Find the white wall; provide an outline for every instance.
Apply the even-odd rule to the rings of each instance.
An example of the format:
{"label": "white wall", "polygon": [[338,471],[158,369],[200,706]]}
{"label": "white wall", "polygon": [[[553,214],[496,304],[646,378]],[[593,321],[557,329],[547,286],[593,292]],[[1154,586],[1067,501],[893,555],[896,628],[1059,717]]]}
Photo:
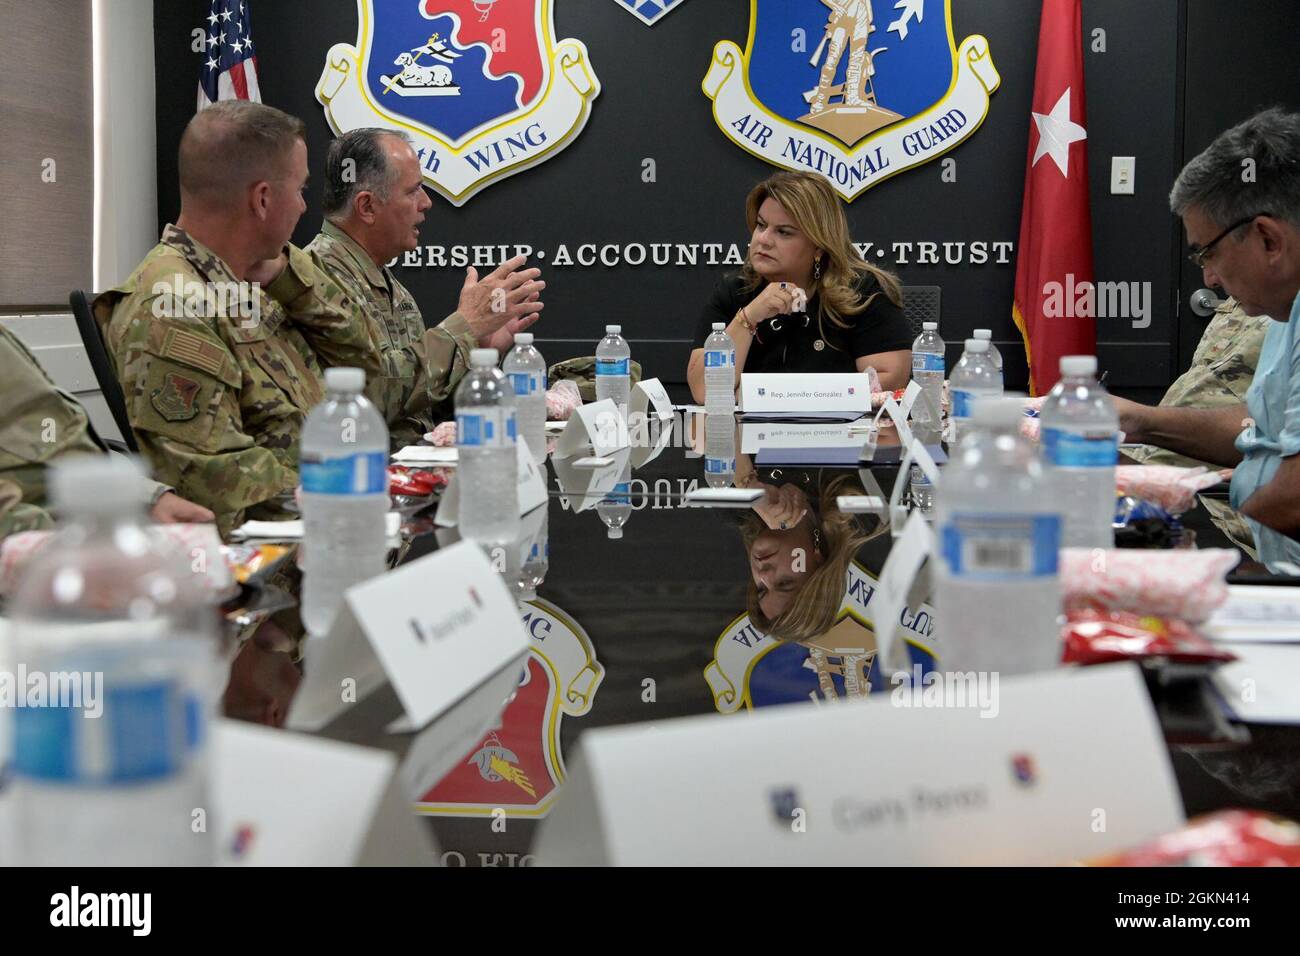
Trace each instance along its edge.
{"label": "white wall", "polygon": [[[153,0],[90,0],[93,9],[96,161],[95,208],[95,233],[94,292],[122,282],[157,241]],[[100,392],[73,319],[69,313],[31,315],[0,315],[0,320],[20,338],[59,386],[73,393],[86,408],[101,437],[116,439],[121,436]]]}
{"label": "white wall", "polygon": [[91,0],[94,11],[94,28],[97,161],[95,291],[114,286],[124,280],[158,239],[154,67],[153,0]]}

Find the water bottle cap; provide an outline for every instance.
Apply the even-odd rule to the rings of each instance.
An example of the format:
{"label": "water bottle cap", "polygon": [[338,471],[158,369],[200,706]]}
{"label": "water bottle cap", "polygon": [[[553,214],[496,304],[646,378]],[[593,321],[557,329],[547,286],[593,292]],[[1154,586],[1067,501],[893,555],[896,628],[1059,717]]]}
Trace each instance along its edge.
{"label": "water bottle cap", "polygon": [[712,330],[716,332],[719,331],[725,331],[726,327],[726,324],[721,322],[712,323]]}
{"label": "water bottle cap", "polygon": [[533,333],[521,332],[514,335],[514,343],[517,345],[533,345],[534,337]]}
{"label": "water bottle cap", "polygon": [[978,353],[987,353],[990,344],[987,340],[971,338],[966,340],[965,345],[966,351]]}
{"label": "water bottle cap", "polygon": [[606,335],[617,335],[621,334],[621,325],[606,325]]}
{"label": "water bottle cap", "polygon": [[1097,368],[1097,356],[1079,355],[1065,356],[1060,359],[1060,371],[1062,375],[1071,377],[1090,376],[1095,376]]}
{"label": "water bottle cap", "polygon": [[1009,428],[1017,427],[1024,416],[1024,399],[1008,398],[1001,396],[984,396],[975,398],[971,420],[978,426]]}
{"label": "water bottle cap", "polygon": [[623,529],[620,527],[612,526],[608,528],[608,539],[621,539],[623,536]]}
{"label": "water bottle cap", "polygon": [[471,350],[470,361],[471,367],[477,368],[488,367],[494,367],[497,365],[499,358],[498,350],[494,348],[479,348]]}
{"label": "water bottle cap", "polygon": [[116,512],[129,513],[140,509],[146,502],[146,471],[137,459],[115,454],[73,456],[68,461],[57,461],[50,466],[47,478],[51,503],[55,510],[66,515],[90,514]]}
{"label": "water bottle cap", "polygon": [[923,331],[938,331],[938,322],[923,322],[922,327]]}
{"label": "water bottle cap", "polygon": [[986,340],[991,340],[991,330],[987,329],[976,329],[972,332],[975,339]]}
{"label": "water bottle cap", "polygon": [[362,369],[350,367],[335,367],[325,370],[325,383],[327,391],[359,393],[365,388],[365,373]]}

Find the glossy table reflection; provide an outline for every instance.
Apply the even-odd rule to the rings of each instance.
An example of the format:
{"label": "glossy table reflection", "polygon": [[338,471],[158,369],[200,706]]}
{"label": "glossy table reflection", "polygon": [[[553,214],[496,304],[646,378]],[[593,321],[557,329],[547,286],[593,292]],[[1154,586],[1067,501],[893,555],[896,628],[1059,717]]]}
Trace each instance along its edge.
{"label": "glossy table reflection", "polygon": [[[774,525],[787,516],[797,527],[774,533],[754,510],[683,507],[683,495],[694,488],[731,481],[718,462],[726,459],[727,441],[700,416],[685,417],[659,454],[639,468],[620,460],[593,495],[574,488],[572,470],[560,465],[568,487],[559,485],[554,461],[548,462],[549,499],[545,509],[549,566],[534,599],[520,606],[534,647],[523,675],[503,674],[417,736],[388,734],[383,728],[402,713],[395,694],[386,686],[325,728],[326,736],[404,753],[416,745],[429,766],[448,769],[420,782],[417,810],[430,822],[447,865],[527,865],[536,828],[559,795],[575,739],[587,728],[753,708],[882,690],[882,680],[868,653],[860,658],[832,653],[861,638],[865,649],[875,648],[865,604],[893,539],[878,517],[861,515],[823,533],[852,545],[849,594],[818,615],[818,601],[804,600],[803,619],[782,625],[829,638],[788,643],[762,637],[746,617],[750,597],[757,597],[757,611],[776,617],[792,599],[782,591],[795,545],[779,553],[781,541],[811,526],[795,517],[805,505],[822,525],[831,506],[816,499],[816,490],[889,495],[900,472],[896,464],[849,469],[786,467],[759,470],[758,480],[787,491],[789,509],[767,508]],[[1300,818],[1300,796],[1294,785],[1300,760],[1300,733],[1291,728],[1250,728],[1250,743],[1189,748],[1171,744],[1171,754],[1188,815],[1229,806],[1254,807]],[[1220,734],[1202,694],[1185,689],[1160,699],[1161,719],[1171,742]],[[612,538],[599,502],[608,491],[627,494],[629,507],[621,538]],[[404,562],[429,553],[450,537],[418,519]],[[921,612],[906,623],[909,659],[926,662],[926,634],[934,625]],[[1199,508],[1186,518],[1202,545],[1227,546]],[[480,716],[510,685],[518,685],[498,725],[486,726]],[[758,573],[770,588],[750,594],[755,572],[745,540],[757,541]],[[899,443],[893,430],[884,426],[876,438],[881,449]],[[736,447],[738,480],[743,480],[753,462]],[[831,542],[796,541],[827,552]],[[510,559],[508,575],[516,574],[524,557]]]}

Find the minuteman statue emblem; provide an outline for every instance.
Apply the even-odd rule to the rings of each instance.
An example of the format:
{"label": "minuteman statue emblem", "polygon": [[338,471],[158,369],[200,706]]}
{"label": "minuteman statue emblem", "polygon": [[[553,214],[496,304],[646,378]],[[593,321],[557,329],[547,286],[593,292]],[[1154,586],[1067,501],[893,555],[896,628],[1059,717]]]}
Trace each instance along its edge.
{"label": "minuteman statue emblem", "polygon": [[717,43],[703,86],[720,129],[737,145],[776,166],[823,174],[847,201],[894,175],[942,156],[969,138],[982,124],[1000,80],[985,37],[969,36],[958,46],[953,38],[950,0],[751,0],[750,30],[745,52],[730,40]]}

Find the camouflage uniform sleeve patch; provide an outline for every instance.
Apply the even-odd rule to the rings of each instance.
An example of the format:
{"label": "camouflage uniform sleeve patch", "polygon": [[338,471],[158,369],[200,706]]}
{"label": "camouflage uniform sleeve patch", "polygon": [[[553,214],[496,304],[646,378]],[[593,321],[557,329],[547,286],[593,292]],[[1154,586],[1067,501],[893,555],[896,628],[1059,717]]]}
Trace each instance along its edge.
{"label": "camouflage uniform sleeve patch", "polygon": [[221,436],[221,430],[213,428],[219,418],[224,419],[220,406],[227,387],[222,381],[183,365],[176,364],[156,357],[151,357],[141,383],[134,394],[129,411],[133,426],[137,431],[150,432],[180,441],[199,451],[213,452]]}
{"label": "camouflage uniform sleeve patch", "polygon": [[224,350],[214,343],[193,333],[177,328],[169,328],[166,332],[160,353],[163,358],[173,359],[181,363],[206,372],[215,377],[220,378],[228,356]]}

